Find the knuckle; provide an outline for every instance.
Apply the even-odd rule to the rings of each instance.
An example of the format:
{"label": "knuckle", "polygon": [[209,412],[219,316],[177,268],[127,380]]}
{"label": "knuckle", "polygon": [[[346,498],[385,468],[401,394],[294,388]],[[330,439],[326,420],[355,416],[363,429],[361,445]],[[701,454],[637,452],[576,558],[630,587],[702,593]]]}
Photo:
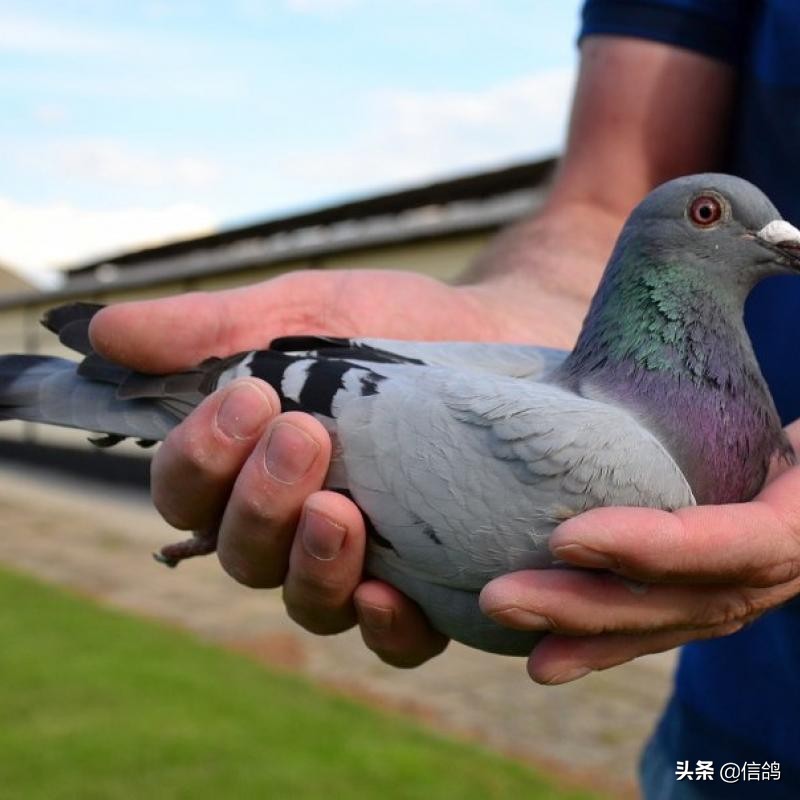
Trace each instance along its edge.
{"label": "knuckle", "polygon": [[246,560],[241,558],[232,548],[222,547],[218,551],[218,559],[225,572],[237,582],[249,588],[258,589],[269,589],[279,587],[283,582],[285,573],[279,572],[275,566],[268,570],[256,568]]}
{"label": "knuckle", "polygon": [[800,556],[775,563],[767,567],[758,570],[750,576],[750,585],[757,587],[768,587],[791,583],[795,582],[800,576]]}
{"label": "knuckle", "polygon": [[276,507],[275,499],[262,487],[248,485],[235,492],[232,502],[235,504],[237,516],[244,525],[251,527],[256,526],[265,532],[287,525]]}
{"label": "knuckle", "polygon": [[203,486],[214,481],[208,480],[221,472],[219,454],[209,442],[183,428],[183,423],[171,432],[161,447],[154,454],[151,470],[153,480],[169,491],[177,491],[185,486],[194,493]]}
{"label": "knuckle", "polygon": [[310,598],[317,607],[339,606],[347,595],[339,577],[325,572],[314,574],[302,570],[291,576],[297,594]]}
{"label": "knuckle", "polygon": [[154,455],[151,467],[151,494],[154,505],[165,520],[174,527],[184,530],[206,527],[214,521],[208,518],[210,511],[221,497],[220,477],[210,474],[206,466],[212,459],[210,454],[199,447],[189,448],[182,437],[175,437]]}
{"label": "knuckle", "polygon": [[321,608],[317,605],[293,596],[291,592],[284,591],[284,601],[287,613],[290,618],[304,629],[317,635],[334,635],[342,632],[353,626],[355,621],[355,614],[346,607],[332,608]]}
{"label": "knuckle", "polygon": [[173,445],[176,467],[191,479],[197,480],[217,477],[220,472],[219,448],[207,437],[200,435],[196,432],[185,431],[177,437]]}
{"label": "knuckle", "polygon": [[294,567],[290,566],[284,588],[284,602],[288,609],[295,609],[300,613],[317,616],[336,615],[343,608],[352,606],[352,594],[342,581],[339,575],[332,575],[323,571],[318,574]]}
{"label": "knuckle", "polygon": [[744,621],[758,614],[760,610],[752,594],[745,590],[734,589],[723,592],[703,607],[703,612],[696,621],[705,626],[728,626]]}

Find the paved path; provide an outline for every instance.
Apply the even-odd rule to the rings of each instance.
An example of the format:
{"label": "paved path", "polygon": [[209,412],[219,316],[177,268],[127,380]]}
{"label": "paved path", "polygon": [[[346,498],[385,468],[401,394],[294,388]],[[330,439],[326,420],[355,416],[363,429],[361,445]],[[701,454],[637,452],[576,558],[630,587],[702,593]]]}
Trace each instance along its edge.
{"label": "paved path", "polygon": [[417,670],[401,671],[384,666],[362,646],[355,632],[325,639],[307,634],[285,617],[278,591],[248,591],[226,577],[213,558],[195,560],[172,572],[154,562],[149,553],[176,537],[141,496],[103,487],[54,479],[0,466],[0,560],[13,567],[88,594],[108,604],[185,627],[205,639],[241,649],[272,665],[299,671],[353,695],[412,714],[439,729],[476,739],[501,751],[523,757],[595,788],[605,788],[612,797],[635,796],[633,788],[637,753],[668,692],[674,655],[653,656],[558,688],[541,688],[528,681],[522,660],[485,654],[454,644],[439,658]]}

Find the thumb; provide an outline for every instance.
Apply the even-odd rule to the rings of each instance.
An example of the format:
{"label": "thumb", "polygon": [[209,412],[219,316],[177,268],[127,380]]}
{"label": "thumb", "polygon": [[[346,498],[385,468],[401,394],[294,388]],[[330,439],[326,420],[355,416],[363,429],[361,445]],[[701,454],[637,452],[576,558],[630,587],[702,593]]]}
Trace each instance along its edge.
{"label": "thumb", "polygon": [[90,324],[89,335],[93,346],[98,353],[111,360],[137,370],[156,373],[169,372],[188,368],[212,356],[220,357],[247,350],[265,348],[274,337],[287,333],[286,308],[297,307],[298,297],[289,303],[287,282],[279,278],[256,285],[215,292],[196,292],[153,300],[125,302],[108,306],[97,313]]}
{"label": "thumb", "polygon": [[91,321],[89,332],[91,343],[97,352],[109,359],[138,370],[153,372],[169,372],[189,367],[212,355],[226,355],[226,342],[230,338],[225,321],[224,302],[218,294],[193,293],[155,300],[126,302],[108,306],[97,313]]}

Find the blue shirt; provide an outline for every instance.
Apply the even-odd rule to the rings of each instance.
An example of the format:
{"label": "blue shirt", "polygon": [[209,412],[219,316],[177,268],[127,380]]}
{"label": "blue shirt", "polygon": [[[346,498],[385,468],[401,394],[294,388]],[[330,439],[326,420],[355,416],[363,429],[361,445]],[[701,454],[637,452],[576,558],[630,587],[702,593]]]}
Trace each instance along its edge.
{"label": "blue shirt", "polygon": [[[658,790],[645,776],[647,798],[698,797],[773,797],[800,798],[800,599],[796,599],[733,636],[689,644],[682,651],[672,699],[649,747],[649,770],[669,771]],[[581,35],[598,34],[624,35],[653,40],[688,49],[733,64],[740,73],[739,95],[731,132],[728,171],[748,179],[764,190],[787,219],[800,226],[800,0],[586,0]],[[746,321],[760,363],[784,422],[800,418],[800,278],[790,276],[767,279],[753,291],[746,306]],[[782,775],[779,781],[727,784],[718,779],[692,783],[675,781],[676,761],[712,760],[718,769],[725,762],[780,761]]]}

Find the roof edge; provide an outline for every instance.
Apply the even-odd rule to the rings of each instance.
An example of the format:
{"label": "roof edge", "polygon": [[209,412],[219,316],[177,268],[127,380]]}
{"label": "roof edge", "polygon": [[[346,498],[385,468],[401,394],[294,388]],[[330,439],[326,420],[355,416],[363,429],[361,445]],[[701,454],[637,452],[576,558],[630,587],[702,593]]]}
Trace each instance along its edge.
{"label": "roof edge", "polygon": [[329,224],[383,214],[394,214],[413,208],[479,198],[520,188],[533,187],[548,178],[557,161],[555,156],[524,162],[489,171],[474,173],[396,191],[370,195],[357,199],[247,225],[234,227],[211,234],[189,238],[100,258],[65,270],[66,276],[78,276],[92,272],[103,264],[112,263],[119,267],[172,257],[195,249],[221,246],[246,237],[264,236],[301,227]]}

